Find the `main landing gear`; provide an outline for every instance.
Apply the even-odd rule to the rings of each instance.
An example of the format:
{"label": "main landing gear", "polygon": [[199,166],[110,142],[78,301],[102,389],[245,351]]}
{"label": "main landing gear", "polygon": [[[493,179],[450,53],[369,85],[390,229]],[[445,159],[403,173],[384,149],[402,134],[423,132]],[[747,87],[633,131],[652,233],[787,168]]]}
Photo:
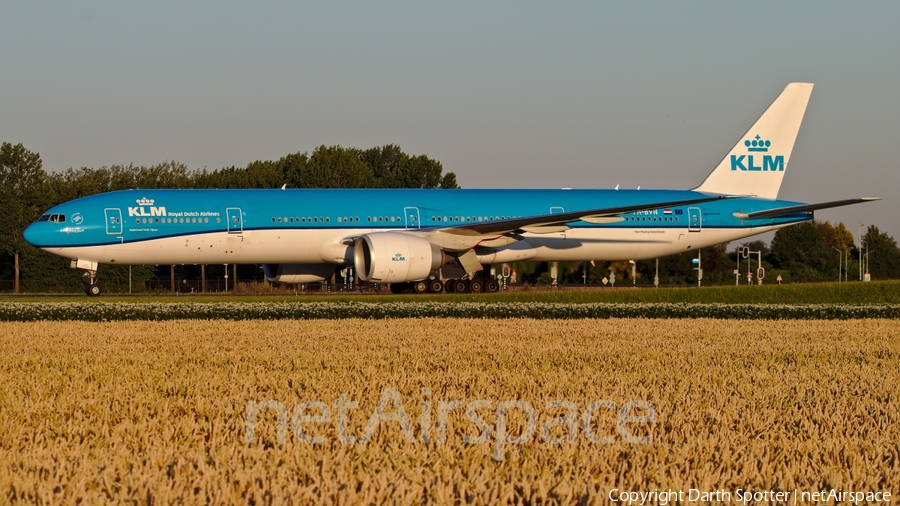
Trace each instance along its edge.
{"label": "main landing gear", "polygon": [[496,293],[501,289],[498,281],[494,279],[477,277],[470,280],[466,279],[449,279],[442,281],[438,279],[433,279],[414,282],[400,283],[393,283],[389,286],[392,294],[404,294],[413,293],[417,294],[430,293]]}

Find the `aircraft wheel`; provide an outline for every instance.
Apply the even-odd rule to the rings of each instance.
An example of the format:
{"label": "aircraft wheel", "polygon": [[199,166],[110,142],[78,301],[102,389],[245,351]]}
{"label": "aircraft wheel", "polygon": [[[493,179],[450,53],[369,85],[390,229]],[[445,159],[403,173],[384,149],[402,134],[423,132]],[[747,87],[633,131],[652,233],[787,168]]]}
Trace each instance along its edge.
{"label": "aircraft wheel", "polygon": [[89,285],[86,289],[86,291],[87,295],[95,297],[100,295],[101,293],[101,289],[97,283]]}
{"label": "aircraft wheel", "polygon": [[453,287],[453,291],[456,293],[467,293],[469,290],[469,282],[464,279],[458,279],[454,280]]}
{"label": "aircraft wheel", "polygon": [[497,293],[500,289],[500,285],[498,281],[494,279],[489,279],[485,284],[485,292],[490,293]]}
{"label": "aircraft wheel", "polygon": [[471,280],[469,285],[469,289],[471,293],[479,293],[483,291],[484,286],[484,282],[481,278],[476,278]]}
{"label": "aircraft wheel", "polygon": [[440,279],[436,279],[429,282],[429,290],[433,293],[439,293],[443,292],[444,288],[444,283],[439,280]]}
{"label": "aircraft wheel", "polygon": [[425,281],[417,281],[412,284],[413,288],[413,292],[417,294],[422,294],[428,292],[429,284]]}
{"label": "aircraft wheel", "polygon": [[451,279],[446,279],[443,284],[443,288],[445,293],[453,293],[454,291],[455,285],[455,281],[457,280]]}

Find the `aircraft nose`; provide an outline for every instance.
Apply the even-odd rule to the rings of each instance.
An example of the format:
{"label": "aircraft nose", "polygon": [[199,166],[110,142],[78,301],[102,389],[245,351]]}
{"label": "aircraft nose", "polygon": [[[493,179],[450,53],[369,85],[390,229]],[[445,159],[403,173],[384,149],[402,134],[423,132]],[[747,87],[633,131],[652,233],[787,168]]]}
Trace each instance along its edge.
{"label": "aircraft nose", "polygon": [[41,247],[44,241],[42,240],[46,232],[41,230],[46,223],[36,222],[28,226],[23,233],[23,236],[26,242],[36,247]]}

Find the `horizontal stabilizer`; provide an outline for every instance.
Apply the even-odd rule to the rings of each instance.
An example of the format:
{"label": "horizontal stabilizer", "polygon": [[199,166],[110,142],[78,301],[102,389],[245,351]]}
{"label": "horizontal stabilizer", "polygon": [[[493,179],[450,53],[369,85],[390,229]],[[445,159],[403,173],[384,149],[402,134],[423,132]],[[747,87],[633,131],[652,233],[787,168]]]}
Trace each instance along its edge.
{"label": "horizontal stabilizer", "polygon": [[732,214],[737,218],[744,220],[774,217],[804,212],[811,212],[817,210],[838,207],[860,203],[881,200],[880,198],[857,198],[823,203],[794,206],[766,210],[748,213],[737,212]]}

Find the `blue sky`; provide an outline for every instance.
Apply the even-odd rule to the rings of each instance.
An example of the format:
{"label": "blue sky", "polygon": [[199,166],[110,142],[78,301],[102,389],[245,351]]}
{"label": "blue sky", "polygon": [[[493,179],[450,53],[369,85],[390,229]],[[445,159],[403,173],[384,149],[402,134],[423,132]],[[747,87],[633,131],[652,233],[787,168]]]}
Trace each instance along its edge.
{"label": "blue sky", "polygon": [[790,80],[817,83],[779,197],[811,203],[860,196],[881,196],[886,201],[817,213],[817,218],[845,222],[855,234],[858,223],[873,223],[900,239],[900,173],[896,155],[900,126],[900,2],[607,3],[457,2],[31,2],[4,2],[0,17],[0,139],[40,152],[47,170],[177,160],[193,168],[216,169],[334,144],[364,148],[392,143],[413,154],[424,154],[441,161],[464,187],[693,187],[699,184]]}

